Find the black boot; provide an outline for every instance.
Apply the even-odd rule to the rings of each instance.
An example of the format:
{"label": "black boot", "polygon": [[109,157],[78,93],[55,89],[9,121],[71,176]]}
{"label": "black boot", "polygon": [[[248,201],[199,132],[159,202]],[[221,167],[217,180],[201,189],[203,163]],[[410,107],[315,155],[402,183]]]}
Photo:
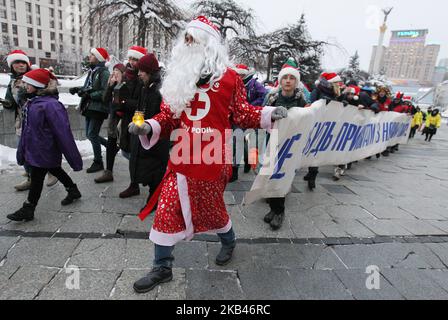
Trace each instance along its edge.
{"label": "black boot", "polygon": [[131,183],[129,187],[124,191],[119,194],[119,197],[123,199],[131,198],[131,197],[140,195],[140,191],[139,184],[135,183]]}
{"label": "black boot", "polygon": [[311,174],[309,173],[306,175],[305,175],[303,179],[305,180],[303,181],[309,181],[310,180]]}
{"label": "black boot", "polygon": [[233,252],[236,246],[236,241],[235,244],[231,246],[225,246],[227,247],[222,246],[220,251],[216,258],[215,263],[219,266],[224,266],[230,263],[232,259],[233,255]]}
{"label": "black boot", "polygon": [[62,199],[61,204],[62,206],[66,206],[71,204],[76,200],[80,199],[82,196],[76,184],[71,187],[66,189],[68,193],[67,197],[63,200]]}
{"label": "black boot", "polygon": [[88,174],[99,172],[104,170],[104,166],[102,162],[94,162],[90,168],[86,170]]}
{"label": "black boot", "polygon": [[252,168],[250,164],[245,164],[244,167],[244,173],[246,173],[246,174],[250,172]]}
{"label": "black boot", "polygon": [[7,216],[8,219],[13,221],[20,222],[24,221],[26,222],[34,220],[34,213],[36,206],[32,204],[25,202],[23,205],[23,207],[14,213]]}
{"label": "black boot", "polygon": [[229,182],[230,183],[236,182],[237,181],[239,177],[238,176],[238,172],[239,168],[238,166],[234,166],[232,169],[232,177]]}
{"label": "black boot", "polygon": [[160,284],[170,282],[173,278],[172,268],[162,267],[154,268],[149,274],[143,278],[135,282],[133,286],[135,291],[141,294],[146,293],[152,290]]}
{"label": "black boot", "polygon": [[275,215],[275,212],[271,210],[264,218],[264,222],[268,224],[270,224],[272,221]]}
{"label": "black boot", "polygon": [[382,153],[380,154],[385,157],[389,157],[390,153],[387,149],[386,151],[385,151]]}
{"label": "black boot", "polygon": [[270,224],[272,230],[275,231],[279,230],[282,226],[285,217],[285,213],[283,210],[283,212],[275,214],[273,219]]}
{"label": "black boot", "polygon": [[310,191],[313,191],[316,187],[316,179],[317,175],[310,174],[310,176],[308,182],[308,187]]}
{"label": "black boot", "polygon": [[380,159],[381,155],[382,154],[376,154],[376,158],[379,159]]}

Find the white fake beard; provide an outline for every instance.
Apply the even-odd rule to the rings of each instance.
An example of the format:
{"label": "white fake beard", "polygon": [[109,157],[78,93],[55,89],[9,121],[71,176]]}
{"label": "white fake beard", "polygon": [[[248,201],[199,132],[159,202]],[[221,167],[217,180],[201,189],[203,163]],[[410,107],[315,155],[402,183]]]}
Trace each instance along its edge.
{"label": "white fake beard", "polygon": [[[228,58],[227,47],[221,44],[220,41],[213,38],[203,31],[195,29],[189,29],[185,31],[198,41],[190,45],[185,44],[185,33],[180,36],[173,50],[173,54],[170,62],[168,65],[165,78],[162,85],[161,92],[165,101],[170,107],[175,116],[179,118],[182,113],[193,99],[196,93],[200,90],[206,91],[222,78],[222,76],[230,65]],[[211,75],[209,83],[209,88],[200,89],[196,86],[201,76],[208,76]]]}
{"label": "white fake beard", "polygon": [[197,84],[201,75],[205,59],[205,51],[203,47],[197,44],[189,45],[182,43],[175,47],[172,59],[168,67],[161,91],[165,101],[170,107],[171,111],[178,117],[184,111],[188,104],[194,97],[198,89]]}

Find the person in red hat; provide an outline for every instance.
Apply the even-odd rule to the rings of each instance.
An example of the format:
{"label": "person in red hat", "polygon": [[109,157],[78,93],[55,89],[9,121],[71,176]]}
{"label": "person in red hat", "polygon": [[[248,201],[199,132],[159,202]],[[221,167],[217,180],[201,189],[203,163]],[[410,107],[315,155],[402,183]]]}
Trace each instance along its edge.
{"label": "person in red hat", "polygon": [[273,121],[288,117],[287,109],[280,107],[256,107],[248,104],[243,81],[231,67],[227,50],[223,42],[218,29],[205,17],[200,16],[189,23],[173,49],[171,60],[167,67],[166,74],[161,90],[164,100],[161,106],[161,113],[139,125],[132,123],[129,128],[129,132],[139,136],[142,146],[149,150],[162,138],[168,138],[173,134],[174,144],[167,170],[160,186],[140,216],[144,220],[152,210],[154,205],[158,203],[150,238],[155,245],[155,257],[152,271],[146,276],[134,283],[134,290],[139,293],[147,292],[161,284],[172,280],[173,251],[176,244],[184,240],[191,241],[195,234],[209,232],[217,233],[221,241],[222,247],[215,261],[217,265],[226,265],[231,261],[236,244],[236,240],[231,221],[224,202],[224,192],[232,174],[232,158],[227,139],[231,137],[232,124],[244,128],[257,128],[272,129]]}
{"label": "person in red hat", "polygon": [[103,101],[109,105],[110,111],[108,121],[108,136],[106,148],[106,168],[101,175],[94,180],[97,184],[111,182],[114,180],[113,174],[113,170],[116,156],[119,150],[118,143],[118,126],[120,119],[120,114],[124,108],[125,101],[124,92],[128,89],[121,86],[126,68],[122,63],[118,63],[113,67],[113,71],[109,78],[108,86],[104,94]]}
{"label": "person in red hat", "polygon": [[[148,150],[142,147],[138,136],[132,135],[130,140],[131,150],[129,166],[130,176],[132,182],[145,187],[149,187],[149,195],[147,201],[148,202],[156,190],[163,178],[168,163],[170,142],[169,139],[161,139],[153,147]],[[139,78],[143,85],[141,89],[139,102],[136,110],[144,113],[144,119],[148,120],[160,113],[161,111],[162,96],[160,92],[161,82],[160,67],[157,59],[154,54],[147,54],[139,60],[137,65]]]}
{"label": "person in red hat", "polygon": [[[131,122],[136,110],[137,110],[142,90],[143,84],[138,75],[139,71],[138,66],[139,61],[148,53],[148,49],[138,46],[131,46],[128,50],[127,56],[128,62],[126,65],[126,70],[124,76],[124,83],[128,90],[128,96],[125,100],[123,111],[121,115],[120,141],[119,142],[120,148],[124,157],[130,160],[131,154],[131,136],[128,131],[128,126]],[[139,183],[133,181],[134,175],[130,174],[131,181],[128,187],[118,195],[123,199],[129,198],[140,195]]]}
{"label": "person in red hat", "polygon": [[70,94],[77,94],[81,97],[80,108],[81,113],[86,119],[86,136],[91,142],[94,154],[94,162],[88,170],[87,168],[87,173],[94,173],[104,170],[104,167],[101,150],[101,145],[107,147],[107,140],[100,136],[100,133],[103,122],[108,118],[109,112],[109,106],[103,102],[103,98],[108,82],[110,74],[108,69],[105,65],[110,58],[106,49],[102,48],[92,48],[90,54],[89,59],[90,69],[83,87],[70,89]]}
{"label": "person in red hat", "polygon": [[[20,50],[13,50],[8,55],[6,60],[11,72],[11,78],[6,91],[5,99],[2,103],[5,109],[15,112],[15,130],[17,138],[17,144],[18,144],[21,136],[22,114],[22,108],[25,101],[24,97],[25,93],[25,85],[22,80],[23,75],[30,70],[30,59],[24,51]],[[28,165],[24,164],[26,180],[15,186],[16,191],[27,191],[31,186],[30,170]]]}
{"label": "person in red hat", "polygon": [[[338,83],[342,82],[342,78],[338,74],[334,73],[322,73],[319,79],[316,83],[316,88],[312,91],[310,101],[311,104],[319,100],[323,99],[327,101],[327,103],[333,100],[337,101],[341,94],[341,89]],[[308,170],[308,174],[303,179],[308,182],[308,188],[313,191],[316,187],[316,180],[319,173],[319,167],[310,167]]]}
{"label": "person in red hat", "polygon": [[50,172],[64,185],[68,193],[61,205],[66,206],[81,198],[81,194],[76,185],[62,168],[62,154],[74,171],[82,170],[82,159],[74,140],[65,106],[58,101],[57,81],[54,75],[46,69],[36,69],[25,74],[21,80],[26,84],[26,102],[23,112],[24,116],[21,137],[17,151],[17,160],[19,165],[29,163],[31,175],[31,185],[27,200],[21,209],[6,217],[13,221],[30,221],[34,219],[34,212],[41,195],[45,176]]}

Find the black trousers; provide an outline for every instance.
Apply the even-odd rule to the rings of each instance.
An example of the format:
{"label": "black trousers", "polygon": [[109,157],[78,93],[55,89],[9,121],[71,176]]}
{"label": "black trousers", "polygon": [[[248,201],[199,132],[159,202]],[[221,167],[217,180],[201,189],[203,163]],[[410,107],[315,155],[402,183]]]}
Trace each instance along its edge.
{"label": "black trousers", "polygon": [[34,205],[37,205],[41,195],[45,178],[48,172],[49,172],[59,180],[63,184],[65,188],[69,188],[74,186],[72,179],[68,175],[61,167],[49,169],[36,167],[31,166],[31,187],[28,196],[28,202]]}
{"label": "black trousers", "polygon": [[285,210],[285,197],[281,198],[272,198],[268,199],[268,201],[271,211],[272,211],[277,214],[280,214],[284,212]]}
{"label": "black trousers", "polygon": [[410,134],[410,138],[414,138],[418,128],[420,127],[418,126],[414,126],[411,130]]}

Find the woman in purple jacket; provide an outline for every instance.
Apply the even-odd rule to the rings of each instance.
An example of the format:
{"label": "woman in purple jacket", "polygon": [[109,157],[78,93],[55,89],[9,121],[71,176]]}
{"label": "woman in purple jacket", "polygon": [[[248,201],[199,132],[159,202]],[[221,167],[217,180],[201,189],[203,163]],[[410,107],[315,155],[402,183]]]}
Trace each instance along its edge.
{"label": "woman in purple jacket", "polygon": [[61,167],[63,154],[74,171],[81,171],[83,163],[72,134],[66,109],[58,100],[57,81],[54,75],[45,69],[36,69],[25,74],[22,80],[26,83],[28,100],[24,107],[23,113],[22,134],[17,153],[18,165],[29,164],[31,168],[31,188],[27,199],[22,208],[6,217],[13,221],[30,221],[34,219],[34,212],[41,195],[45,176],[49,172],[55,176],[64,186],[68,192],[67,197],[60,203],[65,207],[81,197],[79,190],[67,173]]}

